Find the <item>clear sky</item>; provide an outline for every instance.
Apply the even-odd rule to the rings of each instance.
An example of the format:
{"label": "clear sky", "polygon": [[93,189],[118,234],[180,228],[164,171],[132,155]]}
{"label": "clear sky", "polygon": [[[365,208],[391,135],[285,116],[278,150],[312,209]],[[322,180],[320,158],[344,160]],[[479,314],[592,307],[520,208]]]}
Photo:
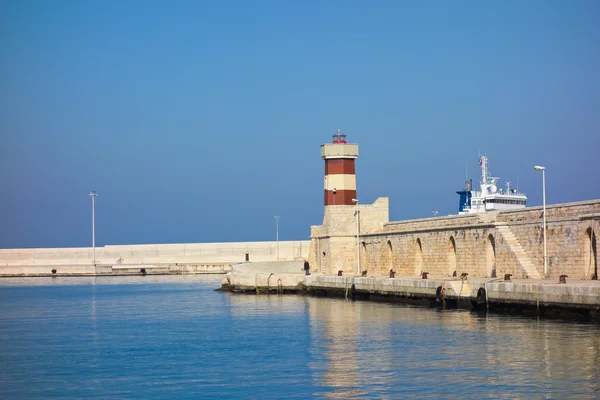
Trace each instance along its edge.
{"label": "clear sky", "polygon": [[319,149],[339,127],[361,148],[356,170],[359,202],[372,203],[378,196],[390,196],[390,220],[430,217],[434,208],[442,215],[458,212],[458,190],[464,187],[465,173],[478,182],[478,154],[489,156],[491,173],[528,194],[530,206],[542,204],[542,177],[535,164],[547,166],[547,204],[600,199],[600,2],[596,1],[161,1],[55,1],[3,0],[0,5],[0,248],[91,246],[91,190],[96,190],[96,244],[162,243],[275,240],[275,215],[279,215],[280,240],[309,239],[311,225],[322,224],[324,163]]}

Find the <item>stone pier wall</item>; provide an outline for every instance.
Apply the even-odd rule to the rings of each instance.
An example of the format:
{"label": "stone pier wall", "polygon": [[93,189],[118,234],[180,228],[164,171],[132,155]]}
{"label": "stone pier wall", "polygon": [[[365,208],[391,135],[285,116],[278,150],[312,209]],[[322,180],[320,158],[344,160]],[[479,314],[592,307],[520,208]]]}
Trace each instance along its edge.
{"label": "stone pier wall", "polygon": [[[380,230],[360,231],[360,262],[362,271],[367,270],[369,275],[387,275],[392,267],[398,276],[416,276],[425,271],[434,276],[450,276],[468,273],[470,277],[502,277],[506,274],[512,274],[514,278],[540,278],[544,276],[543,255],[542,207],[532,207],[521,210],[485,213],[472,215],[441,217],[384,223]],[[598,274],[597,236],[600,231],[600,200],[547,206],[547,277],[556,278],[564,274],[572,278],[589,279]],[[336,274],[339,269],[347,273],[356,273],[356,235],[347,219],[326,219],[323,226],[313,227],[311,234],[311,260],[319,263],[318,267],[323,273]],[[382,223],[380,218],[372,226]],[[324,256],[323,250],[331,255]]]}
{"label": "stone pier wall", "polygon": [[[552,278],[564,274],[574,278],[588,279],[594,274],[594,270],[598,268],[597,237],[600,232],[600,200],[586,202],[570,203],[547,206],[547,237],[548,273]],[[498,215],[498,223],[507,223],[534,264],[543,272],[543,240],[542,207],[532,207],[520,212],[503,212]],[[595,251],[595,263],[593,254],[589,258],[590,250]]]}

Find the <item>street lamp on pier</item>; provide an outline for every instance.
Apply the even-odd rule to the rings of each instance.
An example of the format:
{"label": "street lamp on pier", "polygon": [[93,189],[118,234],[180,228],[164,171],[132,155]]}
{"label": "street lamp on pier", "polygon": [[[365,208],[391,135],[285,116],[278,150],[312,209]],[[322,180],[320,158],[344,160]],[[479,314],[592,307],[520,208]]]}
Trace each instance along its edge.
{"label": "street lamp on pier", "polygon": [[356,209],[355,213],[356,217],[356,230],[357,252],[357,273],[360,277],[361,272],[360,261],[360,223],[359,217],[360,213],[359,208],[359,203],[358,199],[352,199],[352,200],[356,205]]}
{"label": "street lamp on pier", "polygon": [[546,215],[546,199],[545,176],[545,172],[546,168],[543,166],[534,166],[535,171],[542,171],[543,195],[543,255],[544,273],[544,277],[546,277],[548,271],[547,270],[547,238]]}

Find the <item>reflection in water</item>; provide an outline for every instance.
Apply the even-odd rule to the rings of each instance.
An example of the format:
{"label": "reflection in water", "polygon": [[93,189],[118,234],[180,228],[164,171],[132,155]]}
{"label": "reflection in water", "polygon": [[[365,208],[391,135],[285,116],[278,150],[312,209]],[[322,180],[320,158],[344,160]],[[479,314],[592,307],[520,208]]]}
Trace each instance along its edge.
{"label": "reflection in water", "polygon": [[226,301],[229,307],[232,317],[241,318],[253,318],[268,315],[283,315],[306,314],[306,305],[304,301],[299,301],[300,297],[285,295],[261,295],[231,294],[226,295]]}
{"label": "reflection in water", "polygon": [[141,277],[4,279],[0,283],[0,399],[56,397],[61,398],[284,398],[479,398],[591,398],[600,396],[600,325],[478,314],[463,310],[440,310],[414,306],[285,295],[237,295],[214,291],[223,277],[177,276]]}
{"label": "reflection in water", "polygon": [[92,276],[91,289],[91,325],[92,325],[91,329],[91,333],[93,340],[94,346],[97,350],[98,345],[97,342],[97,314],[96,309],[97,305],[96,298],[96,282],[97,278]]}
{"label": "reflection in water", "polygon": [[356,348],[359,344],[360,329],[356,322],[361,319],[357,314],[360,307],[352,307],[356,304],[337,300],[323,300],[308,298],[313,344],[310,349],[315,357],[317,352],[322,352],[326,360],[326,366],[322,372],[323,366],[316,366],[315,386],[323,386],[334,388],[334,392],[324,393],[330,397],[347,398],[362,394],[361,390],[360,375],[357,364]]}
{"label": "reflection in water", "polygon": [[329,299],[308,298],[311,329],[311,352],[317,355],[323,353],[323,365],[312,363],[314,385],[326,389],[321,395],[334,398],[345,398],[366,395],[365,388],[369,388],[369,395],[384,396],[399,390],[404,396],[425,397],[438,397],[444,394],[489,396],[495,398],[509,398],[526,395],[563,396],[575,395],[588,396],[600,390],[599,374],[600,328],[595,325],[495,316],[482,316],[463,310],[437,310],[418,307]]}

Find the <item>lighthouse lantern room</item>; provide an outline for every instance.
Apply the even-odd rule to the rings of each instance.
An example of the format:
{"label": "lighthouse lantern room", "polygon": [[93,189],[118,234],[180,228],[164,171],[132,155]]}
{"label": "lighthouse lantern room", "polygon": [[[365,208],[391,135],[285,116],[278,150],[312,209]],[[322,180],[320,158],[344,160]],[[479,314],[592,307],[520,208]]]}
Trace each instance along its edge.
{"label": "lighthouse lantern room", "polygon": [[346,143],[346,135],[339,129],[332,135],[333,139],[332,143],[321,145],[321,157],[325,160],[324,197],[324,206],[354,205],[352,199],[356,199],[355,159],[358,157],[358,144]]}

